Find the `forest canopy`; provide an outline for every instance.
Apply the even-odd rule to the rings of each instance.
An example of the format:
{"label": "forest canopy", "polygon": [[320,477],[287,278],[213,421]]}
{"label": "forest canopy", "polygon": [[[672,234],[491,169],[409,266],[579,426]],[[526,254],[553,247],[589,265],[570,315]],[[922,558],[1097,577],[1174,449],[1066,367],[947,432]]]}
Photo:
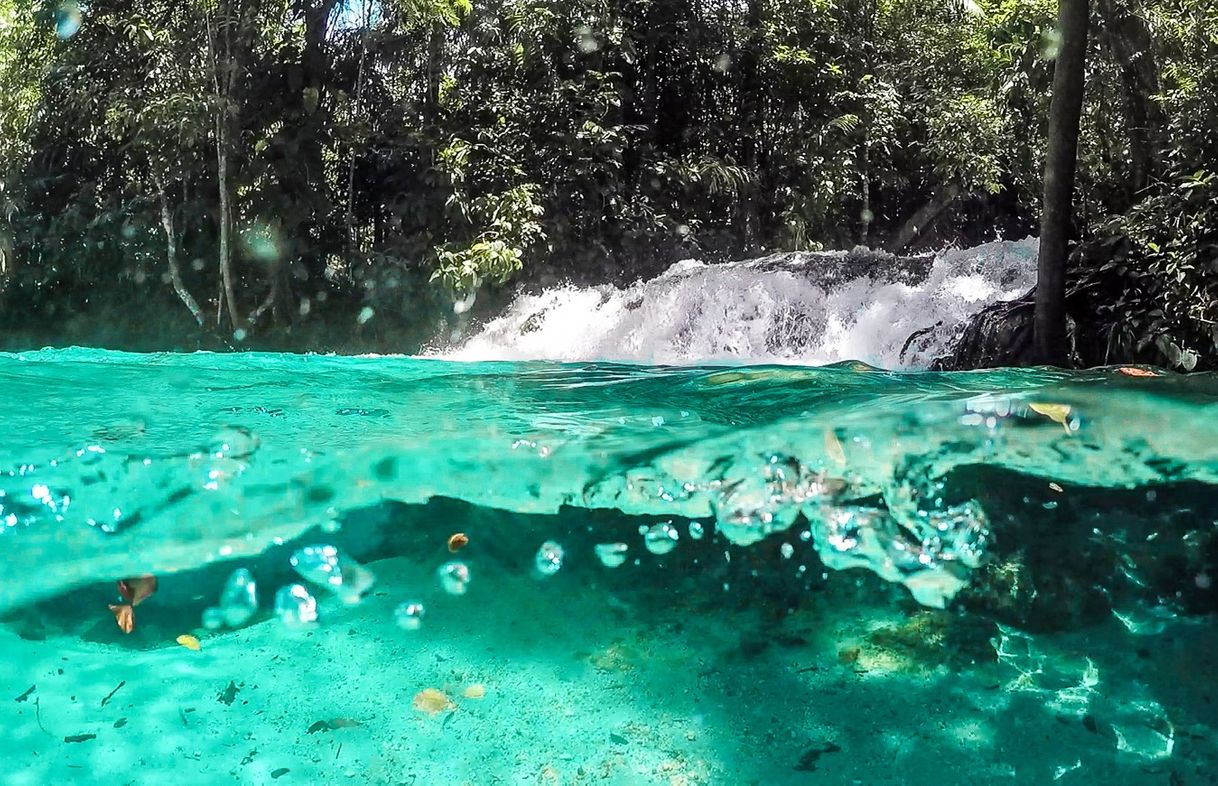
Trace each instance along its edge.
{"label": "forest canopy", "polygon": [[[1057,2],[1048,0],[180,0],[0,1],[0,327],[8,344],[94,333],[96,342],[133,341],[122,320],[149,333],[142,345],[197,345],[201,336],[262,346],[407,348],[431,337],[479,292],[484,305],[508,282],[623,281],[653,274],[680,258],[728,259],[771,251],[874,247],[897,251],[1035,234],[1057,34]],[[1098,244],[1076,257],[1074,318],[1092,321],[1110,355],[1194,367],[1218,345],[1218,186],[1218,68],[1218,8],[1209,0],[1093,0],[1075,198],[1077,234]]]}

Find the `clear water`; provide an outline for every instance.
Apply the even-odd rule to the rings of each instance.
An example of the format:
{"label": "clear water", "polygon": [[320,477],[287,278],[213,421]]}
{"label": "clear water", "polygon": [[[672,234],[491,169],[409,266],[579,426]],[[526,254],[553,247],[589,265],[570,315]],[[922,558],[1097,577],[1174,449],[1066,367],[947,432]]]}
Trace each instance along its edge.
{"label": "clear water", "polygon": [[[1214,713],[1218,601],[1218,377],[1022,369],[950,374],[884,372],[855,362],[823,367],[672,367],[241,354],[145,355],[68,348],[0,356],[0,535],[7,573],[0,585],[4,783],[667,783],[1196,783],[1218,770]],[[116,581],[156,574],[157,591],[135,607],[132,633],[120,631],[107,605],[121,603]]]}

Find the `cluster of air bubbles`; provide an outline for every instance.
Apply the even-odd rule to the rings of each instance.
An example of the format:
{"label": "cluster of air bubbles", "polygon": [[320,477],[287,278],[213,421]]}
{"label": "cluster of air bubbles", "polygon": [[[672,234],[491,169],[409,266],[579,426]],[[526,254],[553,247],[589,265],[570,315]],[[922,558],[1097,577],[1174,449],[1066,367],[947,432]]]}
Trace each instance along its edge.
{"label": "cluster of air bubbles", "polygon": [[705,529],[703,523],[696,521],[689,521],[688,530],[689,537],[693,540],[701,540],[705,534]]}
{"label": "cluster of air bubbles", "polygon": [[292,584],[279,589],[275,597],[274,613],[283,625],[289,628],[300,628],[315,624],[318,620],[318,605],[316,600],[302,584]]}
{"label": "cluster of air bubbles", "polygon": [[463,595],[467,592],[470,579],[470,568],[462,561],[449,561],[440,566],[437,572],[439,582],[444,591],[451,595]]}
{"label": "cluster of air bubbles", "polygon": [[399,627],[405,630],[416,630],[420,628],[422,624],[422,620],[425,614],[425,607],[421,602],[415,601],[408,601],[402,603],[397,606],[394,612],[394,617],[396,622]]}
{"label": "cluster of air bubbles", "polygon": [[595,545],[595,553],[599,560],[605,567],[613,568],[619,567],[626,562],[628,551],[628,546],[624,543],[617,542],[613,543],[603,543]]}
{"label": "cluster of air bubbles", "polygon": [[810,471],[797,458],[777,453],[759,455],[760,463],[753,459],[736,460],[729,464],[723,477],[717,482],[718,494],[713,500],[719,530],[734,544],[744,546],[760,541],[769,534],[786,530],[794,523],[804,505],[810,503],[821,504],[839,495],[847,485],[846,481]]}
{"label": "cluster of air bubbles", "polygon": [[657,555],[666,555],[675,549],[679,539],[679,532],[671,522],[662,522],[646,528],[643,532],[645,546],[650,553]]}
{"label": "cluster of air bubbles", "polygon": [[332,545],[315,545],[302,548],[293,553],[289,561],[293,569],[303,578],[330,591],[347,604],[357,603],[372,586],[376,579],[369,570]]}
{"label": "cluster of air bubbles", "polygon": [[564,556],[563,547],[555,541],[547,540],[539,548],[535,556],[535,570],[540,577],[549,577],[555,575],[562,567]]}
{"label": "cluster of air bubbles", "polygon": [[247,623],[256,612],[258,605],[256,580],[246,568],[239,568],[229,576],[221,592],[219,605],[205,609],[202,618],[203,626],[210,630],[217,630],[223,627],[237,628]]}

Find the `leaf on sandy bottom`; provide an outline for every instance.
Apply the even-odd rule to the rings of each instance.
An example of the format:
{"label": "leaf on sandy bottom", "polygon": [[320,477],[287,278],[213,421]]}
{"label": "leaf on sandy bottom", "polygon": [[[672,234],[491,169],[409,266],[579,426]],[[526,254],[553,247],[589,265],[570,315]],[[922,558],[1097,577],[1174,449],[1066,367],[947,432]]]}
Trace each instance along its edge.
{"label": "leaf on sandy bottom", "polygon": [[421,691],[414,696],[412,704],[413,708],[430,716],[435,716],[441,712],[455,710],[457,705],[443,692],[434,688],[428,688]]}

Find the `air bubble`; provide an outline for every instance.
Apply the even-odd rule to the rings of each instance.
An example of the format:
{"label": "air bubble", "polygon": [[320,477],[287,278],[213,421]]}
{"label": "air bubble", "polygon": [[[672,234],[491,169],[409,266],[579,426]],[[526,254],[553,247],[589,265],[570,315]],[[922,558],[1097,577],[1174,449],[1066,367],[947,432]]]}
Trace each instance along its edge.
{"label": "air bubble", "polygon": [[275,615],[286,627],[297,628],[314,624],[318,621],[317,601],[302,584],[292,584],[279,589],[275,597]]}
{"label": "air bubble", "polygon": [[676,528],[669,522],[665,522],[649,527],[644,537],[647,550],[656,555],[662,555],[670,553],[676,546],[679,538],[679,534]]}
{"label": "air bubble", "polygon": [[705,531],[704,525],[697,521],[690,521],[688,528],[688,533],[691,539],[696,540],[700,540],[704,537]]}
{"label": "air bubble", "polygon": [[615,568],[620,566],[625,563],[627,556],[628,548],[627,544],[618,542],[619,543],[604,543],[595,545],[595,552],[598,558],[603,565],[609,568]]}
{"label": "air bubble", "polygon": [[470,570],[465,563],[458,561],[449,561],[442,565],[437,572],[438,579],[444,591],[452,595],[462,595],[467,592],[470,579]]}
{"label": "air bubble", "polygon": [[535,567],[538,574],[543,577],[553,576],[561,569],[564,556],[563,546],[554,541],[546,541],[539,549],[535,558]]}
{"label": "air bubble", "polygon": [[225,626],[232,628],[237,628],[247,623],[257,610],[257,585],[251,573],[246,568],[239,568],[230,575],[222,589],[219,606],[206,609],[203,615],[203,626],[211,630],[215,630]]}
{"label": "air bubble", "polygon": [[289,561],[294,570],[303,578],[332,592],[347,604],[356,604],[375,582],[372,572],[332,545],[315,545],[302,548],[294,553]]}

